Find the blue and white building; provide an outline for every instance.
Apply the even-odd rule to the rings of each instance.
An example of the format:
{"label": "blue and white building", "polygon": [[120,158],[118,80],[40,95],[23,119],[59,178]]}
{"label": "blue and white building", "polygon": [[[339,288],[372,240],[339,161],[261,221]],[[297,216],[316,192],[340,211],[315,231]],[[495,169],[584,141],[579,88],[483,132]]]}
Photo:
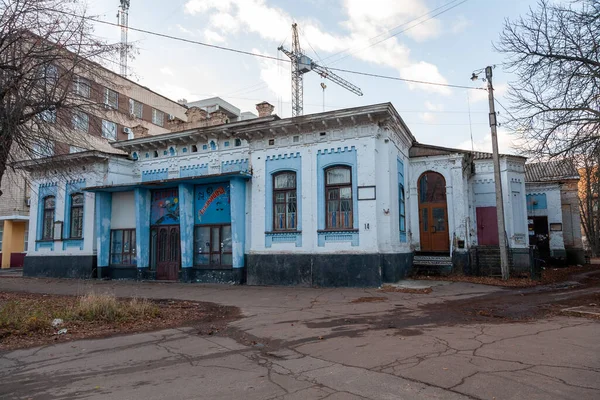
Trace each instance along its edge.
{"label": "blue and white building", "polygon": [[[87,151],[20,165],[32,174],[35,195],[31,198],[30,251],[25,259],[25,274],[41,276],[97,277],[315,286],[375,286],[403,278],[416,266],[437,268],[439,273],[457,270],[467,273],[474,271],[474,249],[498,246],[492,161],[489,154],[419,144],[392,105],[387,103],[283,119],[271,114],[274,108],[266,102],[257,105],[260,117],[113,143],[114,152]],[[501,156],[501,169],[508,241],[514,267],[527,267],[529,263],[524,157]],[[72,220],[83,214],[81,238],[71,239]]]}

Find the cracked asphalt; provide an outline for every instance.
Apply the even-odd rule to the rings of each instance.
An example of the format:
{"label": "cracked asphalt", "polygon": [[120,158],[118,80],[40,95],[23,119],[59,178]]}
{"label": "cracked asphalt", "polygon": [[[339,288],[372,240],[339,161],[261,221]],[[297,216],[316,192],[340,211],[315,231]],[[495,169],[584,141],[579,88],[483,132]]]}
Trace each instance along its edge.
{"label": "cracked asphalt", "polygon": [[[600,321],[558,315],[547,308],[588,296],[597,296],[600,290],[597,280],[588,283],[575,288],[506,289],[463,283],[434,286],[432,294],[414,294],[350,288],[320,289],[97,281],[89,282],[11,278],[0,279],[0,290],[64,294],[77,294],[92,290],[124,296],[182,299],[212,302],[239,307],[245,316],[214,335],[204,335],[192,327],[99,339],[77,341],[0,353],[0,398],[7,399],[303,399],[498,399],[600,399]],[[384,297],[385,301],[353,302],[362,297]]]}

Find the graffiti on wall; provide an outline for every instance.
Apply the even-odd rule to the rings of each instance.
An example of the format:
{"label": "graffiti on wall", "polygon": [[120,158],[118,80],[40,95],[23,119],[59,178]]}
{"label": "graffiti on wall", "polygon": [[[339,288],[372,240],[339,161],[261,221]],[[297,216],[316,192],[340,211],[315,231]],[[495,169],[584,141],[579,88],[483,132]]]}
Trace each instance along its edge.
{"label": "graffiti on wall", "polygon": [[171,189],[152,191],[151,216],[151,225],[164,225],[179,224],[179,207],[178,188],[173,188]]}
{"label": "graffiti on wall", "polygon": [[196,186],[195,191],[195,224],[227,224],[231,222],[230,201],[230,188],[228,183],[214,183],[216,184],[200,185]]}

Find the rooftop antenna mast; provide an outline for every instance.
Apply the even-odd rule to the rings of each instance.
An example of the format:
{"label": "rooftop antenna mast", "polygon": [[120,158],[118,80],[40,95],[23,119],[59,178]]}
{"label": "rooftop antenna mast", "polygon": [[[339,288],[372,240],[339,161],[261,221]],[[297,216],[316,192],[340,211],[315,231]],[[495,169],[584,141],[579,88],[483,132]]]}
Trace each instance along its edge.
{"label": "rooftop antenna mast", "polygon": [[361,89],[332,72],[325,67],[319,65],[313,60],[302,52],[300,45],[296,22],[292,26],[292,51],[287,50],[281,46],[277,48],[289,57],[291,61],[292,73],[292,117],[303,115],[303,75],[311,70],[317,72],[322,78],[326,78],[334,82],[359,96],[363,95]]}
{"label": "rooftop antenna mast", "polygon": [[126,78],[127,74],[128,36],[128,12],[130,4],[130,0],[120,0],[120,5],[119,10],[117,16],[119,25],[121,29],[121,36],[120,59],[120,75]]}

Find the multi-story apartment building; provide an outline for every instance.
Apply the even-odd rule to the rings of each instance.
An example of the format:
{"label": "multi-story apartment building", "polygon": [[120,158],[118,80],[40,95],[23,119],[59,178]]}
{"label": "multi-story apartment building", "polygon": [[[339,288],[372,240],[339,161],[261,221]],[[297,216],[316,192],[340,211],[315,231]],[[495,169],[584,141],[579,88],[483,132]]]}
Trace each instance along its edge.
{"label": "multi-story apartment building", "polygon": [[[171,130],[170,125],[185,124],[187,107],[98,65],[92,74],[82,72],[81,76],[75,75],[72,84],[73,95],[82,97],[85,102],[90,104],[89,112],[81,111],[60,110],[56,113],[46,113],[43,117],[47,122],[66,125],[73,133],[72,140],[55,141],[45,148],[33,149],[38,156],[53,157],[92,149],[113,153],[123,153],[110,146],[112,142],[165,133]],[[30,192],[28,175],[23,171],[14,171],[8,168],[0,183],[0,189],[4,192],[0,198],[0,254],[2,268],[22,266],[24,257],[27,252],[28,224],[30,208],[30,197],[35,194]],[[50,66],[50,74],[60,75],[60,67]]]}

